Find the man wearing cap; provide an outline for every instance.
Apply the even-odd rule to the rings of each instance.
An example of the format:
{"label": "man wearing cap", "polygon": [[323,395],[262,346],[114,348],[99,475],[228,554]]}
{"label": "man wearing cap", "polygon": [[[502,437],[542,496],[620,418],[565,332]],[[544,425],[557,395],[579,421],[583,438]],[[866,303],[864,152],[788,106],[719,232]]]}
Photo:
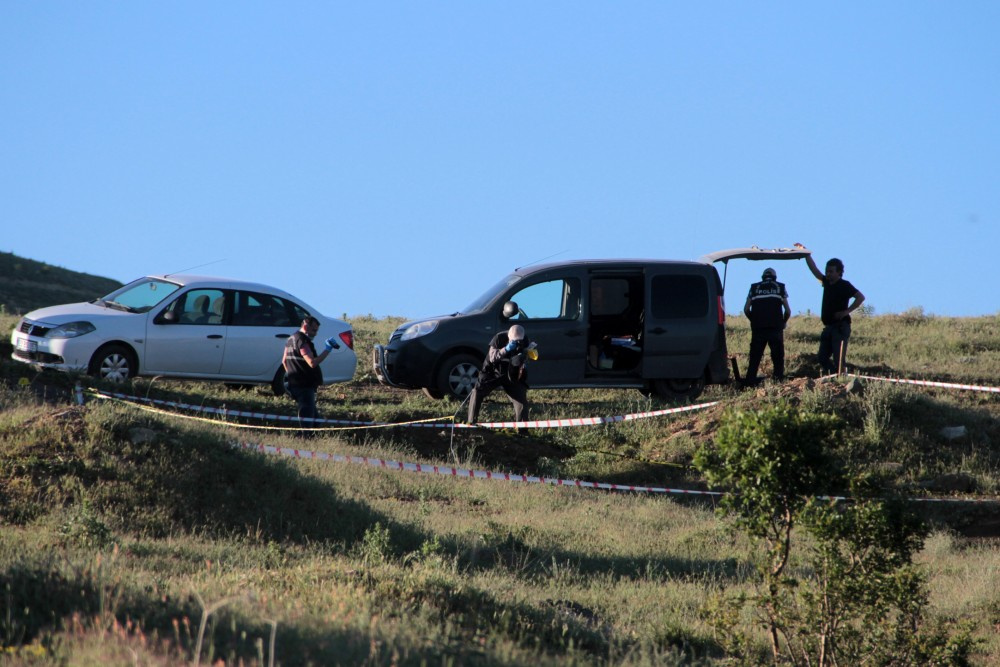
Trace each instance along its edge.
{"label": "man wearing cap", "polygon": [[763,272],[761,281],[751,285],[743,310],[751,323],[751,338],[746,379],[747,384],[755,384],[757,380],[757,373],[765,347],[769,347],[773,366],[773,376],[775,380],[784,380],[784,354],[783,331],[790,316],[790,311],[785,284],[776,281],[776,271],[772,268],[766,268]]}
{"label": "man wearing cap", "polygon": [[497,387],[502,387],[514,405],[515,421],[527,421],[529,412],[527,393],[528,388],[525,362],[528,357],[531,344],[526,337],[523,326],[515,324],[506,331],[499,332],[490,341],[488,353],[475,385],[470,394],[469,400],[468,423],[473,424],[477,422],[481,406],[486,397]]}

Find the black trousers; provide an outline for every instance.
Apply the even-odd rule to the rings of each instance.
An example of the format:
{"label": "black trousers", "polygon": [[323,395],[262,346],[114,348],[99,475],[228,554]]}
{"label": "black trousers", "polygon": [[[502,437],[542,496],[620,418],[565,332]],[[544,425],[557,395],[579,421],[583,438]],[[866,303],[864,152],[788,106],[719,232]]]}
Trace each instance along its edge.
{"label": "black trousers", "polygon": [[510,399],[514,407],[515,421],[527,421],[529,417],[529,407],[527,395],[528,386],[521,381],[513,381],[505,376],[499,377],[483,378],[481,374],[479,379],[470,393],[468,415],[468,423],[475,424],[478,420],[479,411],[486,397],[500,386]]}
{"label": "black trousers", "polygon": [[784,379],[784,353],[783,328],[753,328],[752,332],[746,377],[746,381],[752,383],[756,381],[758,369],[762,358],[765,347],[769,347],[773,366],[775,379]]}

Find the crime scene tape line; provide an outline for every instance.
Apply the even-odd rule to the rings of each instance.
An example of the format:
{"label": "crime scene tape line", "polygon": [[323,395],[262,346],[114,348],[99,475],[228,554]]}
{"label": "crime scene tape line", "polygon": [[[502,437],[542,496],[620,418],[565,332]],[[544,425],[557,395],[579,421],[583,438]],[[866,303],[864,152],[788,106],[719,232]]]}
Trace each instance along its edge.
{"label": "crime scene tape line", "polygon": [[934,387],[996,393],[1000,393],[1000,387],[996,387],[932,381],[903,379],[864,375],[848,373],[847,376],[863,379],[878,381]]}
{"label": "crime scene tape line", "polygon": [[662,487],[631,485],[555,478],[433,465],[404,462],[357,456],[349,456],[289,448],[284,448],[237,440],[232,446],[268,454],[282,455],[294,458],[361,464],[384,469],[423,473],[465,478],[535,483],[582,488],[653,493],[716,496],[725,495],[721,492],[703,491]]}
{"label": "crime scene tape line", "polygon": [[[286,456],[290,458],[360,464],[383,469],[432,474],[461,478],[548,484],[554,486],[647,493],[719,497],[731,494],[726,492],[685,489],[644,485],[631,485],[516,474],[427,464],[411,463],[367,457],[332,454],[294,448],[286,448],[245,441],[233,441],[231,446],[261,453]],[[926,502],[999,503],[1000,498],[964,498],[913,497],[906,499],[912,502]],[[818,495],[816,499],[840,502],[853,502],[854,498],[846,496]]]}
{"label": "crime scene tape line", "polygon": [[294,431],[326,432],[417,425],[420,422],[401,422],[389,424],[369,424],[361,426],[348,426],[317,428],[313,427],[303,428],[296,425],[282,426],[251,425],[214,418],[168,411],[164,409],[139,403],[132,403],[115,398],[102,397],[103,400],[115,400],[123,402],[141,410],[170,417],[194,421],[225,427],[248,430]]}
{"label": "crime scene tape line", "polygon": [[[468,424],[452,422],[450,417],[443,418],[439,417],[422,420],[394,423],[326,419],[322,418],[311,420],[313,424],[332,424],[357,428],[383,428],[395,426],[437,428],[557,428],[595,425],[631,421],[709,408],[719,404],[718,400],[710,402],[657,410],[602,417],[568,418],[547,420],[491,422]],[[90,390],[91,393],[102,399],[113,399],[131,403],[166,406],[191,411],[221,415],[225,418],[238,417],[262,420],[290,421],[298,424],[298,416],[293,416],[209,407],[174,401],[148,398],[101,390]],[[264,428],[250,425],[239,425],[243,428]],[[447,418],[447,422],[435,421]]]}

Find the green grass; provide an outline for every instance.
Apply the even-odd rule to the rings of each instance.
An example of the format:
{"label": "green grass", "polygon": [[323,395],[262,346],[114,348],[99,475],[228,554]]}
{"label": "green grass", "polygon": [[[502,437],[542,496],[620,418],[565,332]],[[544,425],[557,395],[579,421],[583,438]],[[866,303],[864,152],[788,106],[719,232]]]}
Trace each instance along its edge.
{"label": "green grass", "polygon": [[[11,360],[6,335],[0,345],[0,660],[37,664],[173,664],[194,661],[203,618],[202,664],[339,664],[624,665],[725,664],[725,659],[700,613],[716,592],[747,590],[753,585],[753,550],[747,540],[714,514],[711,498],[618,494],[549,486],[422,475],[348,464],[268,456],[230,447],[233,437],[333,453],[615,482],[705,488],[688,463],[699,444],[711,441],[722,409],[606,426],[516,434],[395,429],[332,431],[305,442],[283,432],[238,430],[90,399],[82,409],[69,401],[74,378],[34,371]],[[841,418],[844,429],[835,454],[852,469],[882,472],[913,496],[928,495],[943,474],[966,473],[975,483],[971,495],[992,498],[1000,488],[1000,397],[981,394],[868,382],[851,394],[842,382],[815,382],[819,320],[796,316],[787,333],[789,382],[742,392],[733,387],[710,387],[703,398],[751,410],[781,399]],[[864,373],[994,385],[1000,375],[1000,318],[932,318],[912,313],[858,318],[848,359]],[[1000,621],[1000,552],[994,539],[968,538],[965,533],[1000,535],[997,505],[953,503],[926,507],[935,529],[918,559],[931,584],[930,612],[936,620],[969,619],[984,642],[977,664],[993,664],[1000,653],[994,625]],[[376,385],[367,366],[371,343],[384,342],[401,318],[353,318],[360,364],[354,382],[322,389],[320,407],[326,417],[394,421],[452,415],[458,405]],[[125,390],[198,404],[292,414],[294,403],[259,390],[236,391],[218,384],[139,380]],[[538,418],[621,414],[660,407],[634,391],[532,391]],[[729,317],[730,347],[744,368],[749,335],[744,317]],[[510,407],[500,394],[485,407],[484,418],[510,418]],[[953,441],[941,436],[941,427],[962,425],[968,434]],[[0,326],[8,332],[17,318],[0,315]]]}

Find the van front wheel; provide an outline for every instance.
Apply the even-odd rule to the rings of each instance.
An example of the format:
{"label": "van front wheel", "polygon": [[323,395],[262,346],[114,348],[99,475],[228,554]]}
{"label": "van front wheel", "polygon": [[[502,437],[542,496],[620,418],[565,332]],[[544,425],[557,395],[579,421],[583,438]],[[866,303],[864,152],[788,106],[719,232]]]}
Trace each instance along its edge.
{"label": "van front wheel", "polygon": [[440,369],[437,376],[437,389],[444,397],[464,400],[476,383],[482,361],[471,354],[459,353],[445,360]]}
{"label": "van front wheel", "polygon": [[699,396],[704,388],[705,384],[704,377],[690,379],[665,379],[653,381],[653,388],[656,394],[663,400],[672,402],[685,399],[694,400]]}

